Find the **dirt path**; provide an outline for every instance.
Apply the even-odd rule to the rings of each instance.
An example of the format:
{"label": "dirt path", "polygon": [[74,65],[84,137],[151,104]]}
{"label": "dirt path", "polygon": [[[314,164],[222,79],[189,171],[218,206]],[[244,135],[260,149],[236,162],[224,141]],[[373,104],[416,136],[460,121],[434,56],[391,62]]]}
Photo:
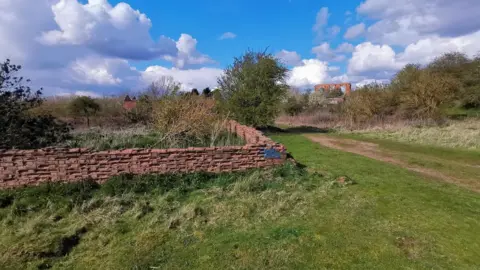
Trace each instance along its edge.
{"label": "dirt path", "polygon": [[471,181],[469,180],[456,178],[442,173],[432,169],[418,166],[414,166],[398,159],[397,159],[390,153],[380,150],[378,145],[374,143],[365,142],[349,139],[337,138],[316,134],[306,134],[305,136],[311,140],[327,147],[364,156],[370,158],[396,165],[409,170],[415,172],[447,182],[461,186],[480,193],[480,188],[471,185]]}

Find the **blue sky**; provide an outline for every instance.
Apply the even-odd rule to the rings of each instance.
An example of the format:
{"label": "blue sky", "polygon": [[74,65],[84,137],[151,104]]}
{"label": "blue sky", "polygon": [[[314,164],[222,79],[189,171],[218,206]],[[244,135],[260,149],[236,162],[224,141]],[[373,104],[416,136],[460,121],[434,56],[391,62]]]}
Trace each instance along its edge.
{"label": "blue sky", "polygon": [[191,1],[107,0],[0,0],[0,59],[8,58],[24,67],[24,75],[32,79],[32,87],[44,87],[46,95],[111,95],[140,90],[153,81],[169,77],[181,83],[183,89],[214,87],[224,68],[247,49],[262,50],[266,48],[290,67],[287,83],[294,88],[307,89],[319,83],[350,82],[356,86],[376,81],[385,82],[407,63],[425,64],[445,52],[460,51],[472,57],[480,51],[480,21],[477,14],[480,9],[480,0],[421,0],[365,0],[325,1],[293,0],[223,0]]}

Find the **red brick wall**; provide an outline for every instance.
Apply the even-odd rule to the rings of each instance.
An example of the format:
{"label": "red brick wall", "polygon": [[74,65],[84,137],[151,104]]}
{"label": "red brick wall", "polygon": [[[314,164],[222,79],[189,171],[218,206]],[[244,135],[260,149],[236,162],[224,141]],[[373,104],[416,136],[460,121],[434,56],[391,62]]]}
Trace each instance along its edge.
{"label": "red brick wall", "polygon": [[265,148],[274,148],[280,151],[284,152],[284,147],[274,142],[255,129],[230,121],[229,128],[245,139],[248,145],[242,146],[214,147],[210,148],[164,149],[135,149],[117,150],[96,152],[88,149],[71,149],[49,148],[33,150],[0,150],[0,188],[16,187],[26,185],[34,185],[51,181],[77,181],[88,178],[102,182],[112,176],[127,173],[135,174],[193,172],[226,172],[243,170],[253,168],[261,168],[283,163],[286,156],[283,152],[281,159],[272,159],[263,157]]}

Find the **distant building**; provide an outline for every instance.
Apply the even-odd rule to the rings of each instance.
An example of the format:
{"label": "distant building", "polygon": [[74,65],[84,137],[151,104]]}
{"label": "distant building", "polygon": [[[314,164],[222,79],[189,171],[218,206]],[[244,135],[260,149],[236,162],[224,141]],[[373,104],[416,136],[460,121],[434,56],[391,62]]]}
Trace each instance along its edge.
{"label": "distant building", "polygon": [[126,95],[126,96],[123,102],[123,108],[128,111],[132,110],[136,108],[136,104],[137,102],[135,97],[133,97],[133,99],[128,96],[130,95]]}
{"label": "distant building", "polygon": [[334,89],[340,88],[338,89],[344,89],[344,95],[348,96],[351,92],[351,87],[352,89],[351,83],[336,83],[332,84],[319,84],[315,86],[315,91],[320,91],[323,89],[326,93]]}

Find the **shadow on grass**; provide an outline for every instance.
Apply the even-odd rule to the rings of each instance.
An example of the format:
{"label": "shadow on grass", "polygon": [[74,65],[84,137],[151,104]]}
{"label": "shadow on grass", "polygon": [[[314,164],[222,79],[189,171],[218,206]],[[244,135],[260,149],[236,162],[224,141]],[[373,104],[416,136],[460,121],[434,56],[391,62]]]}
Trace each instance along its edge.
{"label": "shadow on grass", "polygon": [[270,126],[266,127],[257,129],[267,134],[275,134],[282,133],[297,134],[318,133],[328,133],[332,131],[329,129],[323,129],[315,127],[307,126],[302,126],[285,128],[281,128],[274,126]]}

